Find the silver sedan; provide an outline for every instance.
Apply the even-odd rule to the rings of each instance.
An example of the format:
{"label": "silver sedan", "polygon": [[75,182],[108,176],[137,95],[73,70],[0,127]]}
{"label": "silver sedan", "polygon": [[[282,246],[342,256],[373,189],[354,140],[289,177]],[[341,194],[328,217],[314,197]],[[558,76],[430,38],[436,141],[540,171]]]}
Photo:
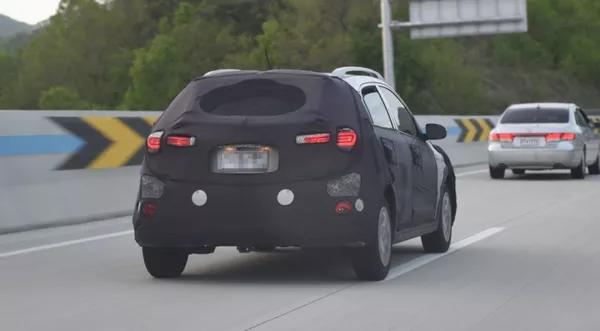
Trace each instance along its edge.
{"label": "silver sedan", "polygon": [[491,177],[496,179],[504,178],[505,170],[511,169],[514,174],[519,175],[524,174],[526,170],[536,170],[569,169],[573,178],[585,178],[587,169],[592,174],[600,174],[600,136],[595,132],[598,124],[591,122],[583,110],[575,104],[565,103],[536,103],[534,104],[517,104],[509,106],[500,117],[496,126],[490,133],[488,144],[489,172]]}

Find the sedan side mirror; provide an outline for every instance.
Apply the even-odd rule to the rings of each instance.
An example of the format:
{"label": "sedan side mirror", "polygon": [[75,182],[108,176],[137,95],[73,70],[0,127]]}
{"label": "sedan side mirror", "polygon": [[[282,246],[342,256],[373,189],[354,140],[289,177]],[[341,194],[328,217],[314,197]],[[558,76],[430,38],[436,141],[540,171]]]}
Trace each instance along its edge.
{"label": "sedan side mirror", "polygon": [[426,134],[426,139],[429,140],[440,140],[446,138],[447,134],[447,131],[445,127],[441,125],[433,123],[428,123],[425,128]]}
{"label": "sedan side mirror", "polygon": [[598,129],[600,129],[600,122],[590,122],[590,126],[593,128]]}

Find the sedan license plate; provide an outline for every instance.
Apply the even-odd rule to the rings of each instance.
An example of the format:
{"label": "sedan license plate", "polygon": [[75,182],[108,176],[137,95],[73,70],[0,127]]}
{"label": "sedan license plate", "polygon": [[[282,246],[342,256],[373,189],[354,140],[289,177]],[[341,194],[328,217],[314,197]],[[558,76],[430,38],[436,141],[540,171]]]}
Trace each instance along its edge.
{"label": "sedan license plate", "polygon": [[520,141],[520,145],[524,147],[536,147],[541,145],[541,143],[540,138],[534,137],[536,138],[521,138]]}
{"label": "sedan license plate", "polygon": [[274,158],[272,157],[273,151],[271,148],[263,146],[230,146],[219,149],[216,154],[216,170],[214,167],[215,172],[222,173],[232,173],[236,174],[249,173],[264,173],[273,171],[276,166]]}

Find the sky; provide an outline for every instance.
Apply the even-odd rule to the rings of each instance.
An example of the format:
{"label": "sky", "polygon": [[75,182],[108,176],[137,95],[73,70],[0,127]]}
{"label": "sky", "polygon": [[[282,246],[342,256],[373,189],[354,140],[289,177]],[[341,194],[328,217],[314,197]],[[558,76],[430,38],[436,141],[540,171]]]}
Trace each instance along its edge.
{"label": "sky", "polygon": [[33,25],[38,23],[48,18],[56,13],[60,0],[0,0],[0,13],[22,22],[24,22]]}

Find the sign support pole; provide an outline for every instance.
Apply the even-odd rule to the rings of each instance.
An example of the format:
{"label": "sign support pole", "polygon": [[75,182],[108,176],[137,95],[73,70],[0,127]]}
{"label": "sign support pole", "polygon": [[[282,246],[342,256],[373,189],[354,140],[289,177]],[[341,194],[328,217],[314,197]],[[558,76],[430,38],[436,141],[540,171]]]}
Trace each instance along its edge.
{"label": "sign support pole", "polygon": [[395,90],[395,83],[394,60],[394,48],[392,36],[391,25],[391,9],[390,0],[381,0],[382,42],[383,59],[384,75],[385,81],[389,84],[391,88]]}
{"label": "sign support pole", "polygon": [[478,0],[474,1],[458,0],[410,0],[410,22],[401,22],[392,20],[391,0],[380,0],[381,12],[381,22],[378,26],[382,31],[382,45],[384,77],[385,81],[395,90],[394,50],[392,30],[407,29],[411,31],[411,39],[438,38],[527,32],[527,0]]}

